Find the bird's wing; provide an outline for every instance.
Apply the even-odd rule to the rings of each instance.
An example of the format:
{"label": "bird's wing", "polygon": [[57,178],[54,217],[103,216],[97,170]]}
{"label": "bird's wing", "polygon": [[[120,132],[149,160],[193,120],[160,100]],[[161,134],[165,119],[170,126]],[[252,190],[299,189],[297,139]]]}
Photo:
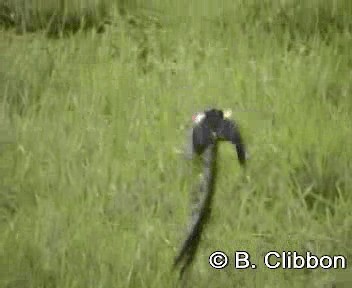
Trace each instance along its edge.
{"label": "bird's wing", "polygon": [[223,140],[231,142],[235,146],[240,164],[244,165],[246,161],[246,150],[244,142],[238,127],[235,123],[234,121],[228,119],[224,119],[221,124],[220,128],[218,132],[218,137],[222,138]]}
{"label": "bird's wing", "polygon": [[211,131],[206,125],[201,124],[194,127],[193,126],[192,137],[192,143],[194,151],[195,152],[199,155],[202,154],[207,147],[214,142],[214,140],[212,136]]}

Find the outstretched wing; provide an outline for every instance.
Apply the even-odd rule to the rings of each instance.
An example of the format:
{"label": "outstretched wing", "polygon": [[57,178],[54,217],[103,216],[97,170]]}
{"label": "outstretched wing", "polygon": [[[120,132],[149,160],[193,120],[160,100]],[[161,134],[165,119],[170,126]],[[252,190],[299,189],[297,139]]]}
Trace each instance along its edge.
{"label": "outstretched wing", "polygon": [[212,135],[210,128],[203,124],[202,124],[195,126],[193,129],[192,137],[192,141],[194,152],[195,152],[199,155],[201,155],[209,145],[214,143],[214,138]]}
{"label": "outstretched wing", "polygon": [[214,143],[214,138],[210,129],[207,125],[204,124],[203,119],[200,119],[199,122],[194,121],[195,125],[191,128],[187,134],[187,140],[184,149],[184,154],[187,160],[188,159],[193,159],[194,156],[197,155],[199,156],[203,154],[205,150],[209,145]]}
{"label": "outstretched wing", "polygon": [[218,135],[218,137],[223,139],[223,140],[231,142],[235,146],[240,164],[243,165],[246,163],[246,150],[244,142],[238,127],[237,126],[234,121],[228,119],[224,119],[221,124],[219,128]]}

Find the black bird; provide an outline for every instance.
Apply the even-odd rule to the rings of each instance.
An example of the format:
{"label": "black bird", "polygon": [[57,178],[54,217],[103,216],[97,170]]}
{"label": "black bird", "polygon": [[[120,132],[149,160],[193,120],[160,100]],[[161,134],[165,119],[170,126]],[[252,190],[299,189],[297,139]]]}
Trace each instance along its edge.
{"label": "black bird", "polygon": [[238,127],[234,120],[228,119],[229,116],[229,112],[223,112],[222,110],[214,109],[210,109],[203,112],[195,114],[192,118],[194,125],[191,130],[190,140],[186,148],[186,154],[189,158],[193,158],[194,154],[201,155],[210,144],[213,144],[217,141],[228,141],[235,145],[238,158],[241,165],[245,165],[246,159],[246,151],[244,143]]}
{"label": "black bird", "polygon": [[214,190],[217,173],[217,153],[219,141],[230,141],[235,147],[240,165],[244,166],[246,162],[246,151],[244,143],[238,127],[235,121],[229,119],[229,113],[216,109],[208,109],[203,112],[193,115],[192,119],[194,123],[189,135],[190,139],[186,147],[186,154],[187,158],[193,158],[194,155],[203,156],[204,170],[202,180],[199,187],[201,198],[195,206],[192,212],[192,219],[186,239],[174,261],[174,266],[177,266],[184,259],[184,263],[181,269],[180,275],[181,279],[187,267],[192,263],[199,245],[201,233],[210,216],[212,199],[214,194]]}

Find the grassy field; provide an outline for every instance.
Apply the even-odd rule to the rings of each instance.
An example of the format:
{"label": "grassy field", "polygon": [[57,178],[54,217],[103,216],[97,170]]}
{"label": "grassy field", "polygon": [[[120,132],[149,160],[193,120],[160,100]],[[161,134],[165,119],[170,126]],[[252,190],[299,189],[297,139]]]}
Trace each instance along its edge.
{"label": "grassy field", "polygon": [[[65,1],[72,2],[34,1],[1,1],[3,27],[0,34],[0,288],[125,287],[319,287],[330,288],[352,287],[351,265],[345,270],[270,270],[262,264],[263,255],[270,250],[311,252],[317,255],[344,255],[352,266],[352,54],[352,1],[209,1],[130,1],[118,1],[119,8],[111,1]],[[176,273],[171,270],[172,261],[184,235],[189,213],[189,193],[196,179],[191,176],[198,171],[173,150],[182,147],[192,113],[210,106],[230,108],[242,129],[251,156],[247,171],[241,171],[232,147],[228,144],[221,145],[219,178],[211,222],[207,228],[196,260],[184,283],[178,283]],[[209,254],[219,249],[233,256],[235,250],[247,250],[258,265],[256,270],[234,270],[232,261],[225,270],[213,270],[208,263]],[[104,33],[97,33],[98,28],[80,30],[72,36],[60,37],[64,29],[72,27],[58,20],[52,30],[49,22],[52,11],[67,19],[81,19],[77,23],[84,23],[81,16],[89,10],[93,24],[107,22]],[[37,13],[29,13],[22,3],[31,3]],[[31,34],[22,28],[33,22]],[[48,37],[48,31],[56,31],[58,37]],[[43,7],[39,3],[51,3]]]}

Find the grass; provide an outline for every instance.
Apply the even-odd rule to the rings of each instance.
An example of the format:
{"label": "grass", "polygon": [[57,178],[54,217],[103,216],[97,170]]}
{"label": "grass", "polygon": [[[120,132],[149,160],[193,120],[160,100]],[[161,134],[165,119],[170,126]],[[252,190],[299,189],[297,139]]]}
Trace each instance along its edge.
{"label": "grass", "polygon": [[[173,151],[183,144],[192,113],[208,106],[231,108],[243,131],[251,157],[248,169],[241,172],[231,145],[221,145],[219,178],[211,222],[207,228],[195,263],[187,279],[189,287],[349,287],[352,282],[351,270],[268,270],[260,261],[268,250],[310,252],[320,255],[342,254],[351,259],[352,216],[351,177],[351,109],[351,26],[349,1],[314,1],[316,9],[298,5],[301,1],[261,2],[221,1],[222,6],[211,3],[200,8],[198,0],[192,5],[153,1],[139,10],[143,3],[136,1],[128,17],[111,14],[112,23],[100,34],[94,30],[78,31],[74,36],[49,39],[42,30],[17,35],[13,29],[0,31],[0,101],[1,105],[0,124],[0,287],[178,287],[176,274],[169,269],[188,222],[189,192],[193,183],[190,165]],[[222,250],[232,255],[236,250],[248,250],[259,266],[257,270],[236,271],[231,265],[220,272],[210,268],[207,257],[215,250]],[[72,8],[72,14],[79,16],[81,12]]]}

